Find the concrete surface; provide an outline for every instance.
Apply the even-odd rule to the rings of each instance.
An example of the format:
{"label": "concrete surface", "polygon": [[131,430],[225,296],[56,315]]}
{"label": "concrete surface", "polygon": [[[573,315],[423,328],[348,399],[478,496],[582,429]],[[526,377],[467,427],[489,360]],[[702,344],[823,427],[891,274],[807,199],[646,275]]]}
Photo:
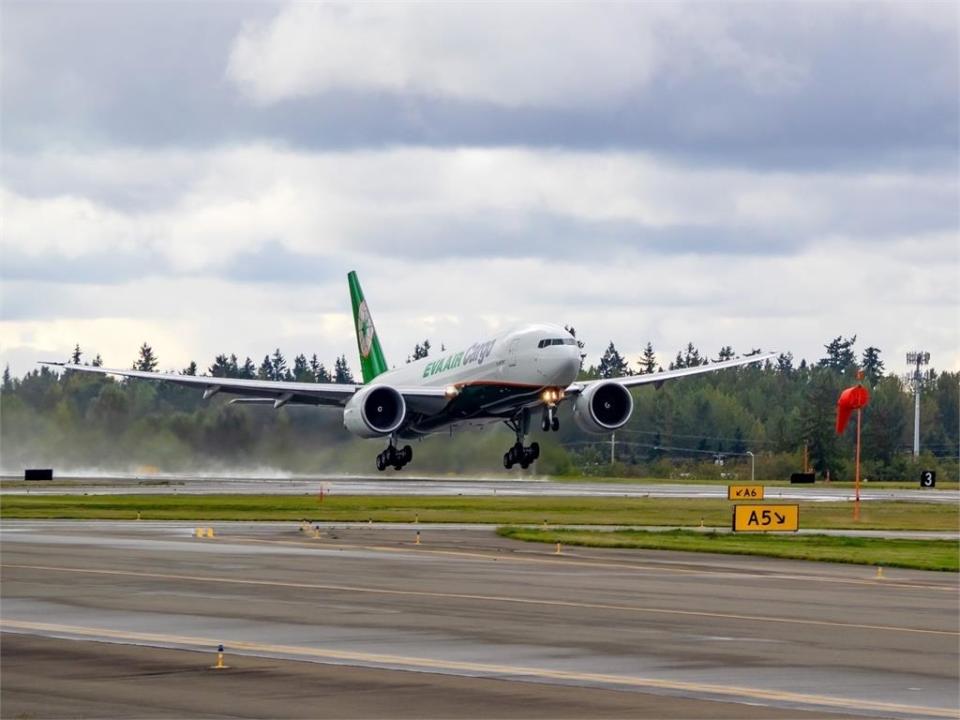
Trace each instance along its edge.
{"label": "concrete surface", "polygon": [[[726,484],[663,483],[558,482],[536,477],[519,479],[499,478],[431,478],[399,473],[374,476],[268,478],[254,477],[223,477],[196,475],[59,477],[53,482],[9,482],[16,478],[7,478],[0,488],[0,494],[230,494],[317,494],[322,487],[325,492],[343,495],[447,495],[486,496],[633,497],[727,499]],[[960,504],[960,490],[954,485],[932,489],[872,488],[866,482],[861,489],[861,501],[890,500]],[[854,489],[818,483],[812,485],[766,486],[766,498],[815,502],[853,501]],[[730,484],[749,482],[741,477]]]}
{"label": "concrete surface", "polygon": [[[549,699],[582,696],[584,705],[569,704],[572,716],[723,717],[733,702],[733,716],[768,717],[824,712],[891,717],[958,717],[958,577],[954,574],[891,570],[879,581],[871,568],[743,557],[579,548],[554,556],[552,548],[515,543],[485,530],[423,528],[420,546],[409,528],[324,528],[319,539],[308,538],[295,524],[215,524],[214,539],[194,539],[189,523],[2,522],[0,627],[4,630],[3,714],[24,701],[55,717],[58,702],[94,702],[90,688],[101,682],[103,706],[91,706],[91,714],[124,715],[133,696],[123,687],[154,683],[153,702],[170,695],[178,677],[192,677],[156,714],[201,715],[215,711],[211,698],[230,696],[223,715],[243,715],[242,694],[189,674],[125,670],[124,651],[99,645],[99,641],[180,650],[170,655],[144,657],[173,668],[195,662],[183,651],[212,650],[222,641],[235,668],[262,668],[259,695],[278,704],[247,706],[250,715],[298,716],[297,707],[328,687],[344,688],[340,716],[382,716],[382,708],[405,708],[411,681],[432,704],[416,716],[562,716]],[[58,648],[71,648],[91,676],[71,685],[55,664]],[[487,691],[476,683],[496,683],[491,712],[469,699]],[[75,640],[46,649],[13,633]],[[291,681],[299,672],[332,679],[318,688]],[[357,684],[372,688],[370,702],[349,700]],[[47,693],[29,685],[32,672],[46,679]]]}
{"label": "concrete surface", "polygon": [[211,652],[173,650],[92,642],[81,642],[7,633],[2,635],[0,688],[3,698],[2,718],[169,718],[173,717],[302,718],[615,718],[634,717],[681,718],[796,718],[796,711],[622,691],[330,665],[245,656],[230,656],[227,670],[214,670]]}

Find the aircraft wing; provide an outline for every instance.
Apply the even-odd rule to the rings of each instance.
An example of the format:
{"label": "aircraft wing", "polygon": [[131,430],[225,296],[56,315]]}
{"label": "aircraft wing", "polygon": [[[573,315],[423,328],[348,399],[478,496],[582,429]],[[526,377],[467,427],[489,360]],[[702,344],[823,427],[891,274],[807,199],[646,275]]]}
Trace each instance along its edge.
{"label": "aircraft wing", "polygon": [[588,387],[599,382],[616,382],[627,387],[631,387],[648,384],[659,385],[666,381],[761,362],[776,357],[777,352],[767,352],[705,365],[701,365],[654,373],[619,377],[602,380],[579,381],[572,383],[564,392],[569,395],[577,395]]}
{"label": "aircraft wing", "polygon": [[[344,406],[354,394],[365,386],[357,384],[295,382],[156,373],[143,371],[116,369],[47,361],[40,364],[62,367],[66,370],[127,377],[174,384],[203,390],[205,399],[219,393],[242,396],[236,399],[243,403],[272,403],[275,409],[287,404]],[[445,390],[441,387],[395,387],[413,409],[429,411],[446,404]]]}

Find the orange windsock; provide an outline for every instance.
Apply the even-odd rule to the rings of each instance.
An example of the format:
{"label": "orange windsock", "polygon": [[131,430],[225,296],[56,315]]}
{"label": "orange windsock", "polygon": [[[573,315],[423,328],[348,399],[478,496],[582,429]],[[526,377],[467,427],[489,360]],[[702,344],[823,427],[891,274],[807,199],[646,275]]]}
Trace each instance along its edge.
{"label": "orange windsock", "polygon": [[836,427],[837,434],[842,434],[853,411],[863,408],[868,404],[869,398],[869,394],[866,388],[861,385],[858,385],[845,389],[841,394],[838,401]]}

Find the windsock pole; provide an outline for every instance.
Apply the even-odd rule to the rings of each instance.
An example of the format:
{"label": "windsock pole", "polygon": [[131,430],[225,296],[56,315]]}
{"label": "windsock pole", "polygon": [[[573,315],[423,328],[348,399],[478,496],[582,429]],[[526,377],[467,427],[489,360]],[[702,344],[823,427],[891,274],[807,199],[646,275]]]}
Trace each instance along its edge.
{"label": "windsock pole", "polygon": [[853,517],[854,521],[858,521],[860,516],[860,468],[861,446],[861,430],[862,408],[869,403],[869,392],[863,385],[864,374],[863,370],[857,370],[857,376],[858,384],[843,391],[838,400],[836,430],[838,435],[842,434],[853,410],[857,411],[857,423],[855,461],[855,500]]}
{"label": "windsock pole", "polygon": [[857,430],[856,441],[855,464],[855,494],[854,517],[854,521],[859,521],[860,513],[860,467],[861,445],[861,415],[862,411],[859,407],[857,410]]}

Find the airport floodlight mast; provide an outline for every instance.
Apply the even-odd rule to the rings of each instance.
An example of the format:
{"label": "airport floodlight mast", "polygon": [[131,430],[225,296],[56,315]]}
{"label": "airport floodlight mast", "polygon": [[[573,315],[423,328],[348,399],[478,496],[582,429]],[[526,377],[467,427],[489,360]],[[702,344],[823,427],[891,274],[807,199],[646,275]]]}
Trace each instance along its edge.
{"label": "airport floodlight mast", "polygon": [[911,377],[913,385],[915,398],[914,435],[913,446],[913,457],[918,459],[919,453],[920,411],[920,398],[922,378],[920,369],[922,365],[929,365],[930,353],[925,351],[918,350],[906,353],[906,361],[908,365],[914,366],[914,371]]}

